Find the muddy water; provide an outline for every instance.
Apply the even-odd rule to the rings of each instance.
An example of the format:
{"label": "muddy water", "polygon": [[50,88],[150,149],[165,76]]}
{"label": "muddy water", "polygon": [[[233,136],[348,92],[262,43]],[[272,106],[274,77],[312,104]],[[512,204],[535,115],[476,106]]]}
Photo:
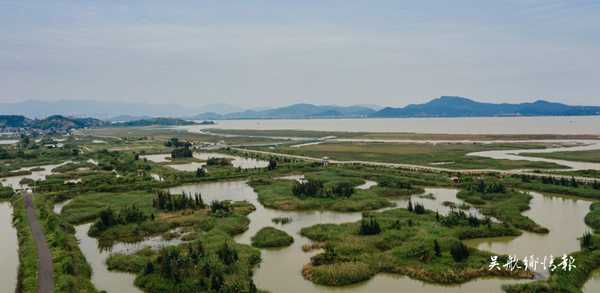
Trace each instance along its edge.
{"label": "muddy water", "polygon": [[17,269],[19,264],[18,255],[18,244],[16,231],[12,226],[12,207],[9,200],[0,200],[0,265],[0,291],[5,292],[14,292],[16,286],[17,276]]}
{"label": "muddy water", "polygon": [[[593,231],[584,222],[584,217],[589,211],[589,207],[593,201],[568,196],[545,194],[534,192],[528,192],[534,197],[530,203],[531,209],[522,213],[541,225],[549,229],[550,233],[540,234],[523,231],[523,235],[516,237],[501,237],[478,239],[463,241],[468,245],[480,249],[484,249],[501,254],[515,255],[520,259],[529,256],[539,257],[541,263],[545,256],[561,257],[566,254],[580,249],[579,241],[575,238],[581,237],[585,231]],[[536,272],[545,276],[549,273],[541,266],[536,266]]]}
{"label": "muddy water", "polygon": [[573,170],[587,170],[589,169],[600,170],[600,163],[593,163],[570,161],[535,157],[519,156],[522,153],[543,153],[562,152],[579,151],[596,150],[600,149],[600,143],[596,140],[578,140],[577,142],[585,143],[587,145],[564,148],[557,148],[526,150],[514,150],[492,151],[477,152],[466,154],[470,156],[480,156],[495,159],[522,160],[554,163],[570,167]]}
{"label": "muddy water", "polygon": [[595,293],[600,292],[600,269],[595,269],[597,270],[593,271],[589,279],[583,287],[582,290],[585,293]]}
{"label": "muddy water", "polygon": [[[312,242],[299,234],[301,228],[320,223],[341,223],[361,220],[361,212],[347,213],[328,211],[282,211],[265,208],[258,202],[256,193],[243,181],[236,182],[222,182],[182,186],[168,189],[173,193],[190,192],[199,192],[207,203],[215,199],[240,201],[245,200],[254,204],[258,209],[249,215],[251,222],[247,231],[234,237],[236,242],[250,244],[250,237],[263,227],[272,226],[285,231],[294,237],[294,243],[287,247],[270,249],[261,249],[263,261],[255,268],[254,280],[258,287],[275,292],[295,292],[332,291],[357,292],[388,292],[402,290],[426,292],[503,292],[500,285],[529,281],[506,278],[480,278],[461,285],[445,285],[429,284],[402,276],[386,274],[379,274],[370,280],[349,286],[341,287],[330,287],[315,284],[305,279],[301,274],[301,266],[310,261],[310,257],[320,251],[302,252],[301,246]],[[539,235],[525,232],[521,237],[505,237],[466,241],[470,245],[500,253],[516,254],[521,258],[529,254],[541,255],[545,253],[568,253],[579,248],[575,238],[581,236],[587,228],[582,219],[589,210],[590,201],[561,196],[544,195],[533,193],[532,210],[525,213],[542,225],[550,228],[551,234]],[[91,223],[76,226],[80,246],[94,270],[93,282],[99,289],[111,292],[141,292],[133,286],[134,274],[109,272],[104,263],[110,252],[123,252],[130,253],[148,246],[155,248],[161,245],[180,244],[179,238],[168,242],[156,237],[149,238],[142,242],[132,243],[120,242],[108,246],[100,245],[96,239],[86,236]],[[417,194],[410,197],[413,203],[422,202],[427,209],[438,210],[441,215],[448,213],[450,209],[442,205],[442,201],[451,201],[459,204],[463,202],[456,198],[457,189],[434,188],[426,188],[426,193],[432,193],[436,199],[419,198]],[[409,197],[388,198],[398,207],[406,207]],[[293,222],[286,224],[275,224],[270,221],[275,217],[291,217]],[[594,290],[600,283],[600,277],[594,277],[586,285],[587,290]],[[570,217],[556,217],[558,211]],[[289,179],[301,179],[303,176],[294,176]],[[470,211],[481,216],[476,209]],[[374,185],[370,181],[364,185]]]}
{"label": "muddy water", "polygon": [[[301,245],[313,242],[299,234],[301,228],[320,223],[341,223],[358,221],[362,217],[360,212],[347,213],[328,211],[283,211],[265,208],[259,203],[253,190],[243,182],[223,182],[221,183],[202,184],[183,186],[169,189],[172,193],[191,192],[200,192],[205,202],[217,199],[245,200],[254,204],[257,210],[249,215],[251,222],[247,231],[234,237],[236,242],[250,244],[250,239],[257,231],[266,226],[272,226],[285,231],[294,237],[295,241],[291,246],[282,248],[262,249],[262,261],[255,271],[254,280],[258,287],[275,292],[349,291],[354,292],[387,291],[395,291],[399,288],[409,288],[422,291],[425,287],[428,292],[481,292],[482,290],[500,292],[500,284],[514,283],[523,281],[511,279],[488,278],[475,280],[466,284],[446,286],[432,285],[400,276],[384,274],[362,283],[343,287],[330,287],[315,284],[305,279],[301,274],[301,267],[309,261],[311,256],[319,251],[304,253],[301,249]],[[442,201],[463,202],[455,197],[458,190],[450,189],[428,188],[425,192],[434,194],[436,200],[424,199],[413,196],[411,201],[423,203],[427,209],[439,210],[440,214],[446,214],[450,209],[442,205]],[[286,224],[275,224],[270,221],[275,217],[291,217],[293,222]],[[398,206],[407,206],[409,197],[389,198]],[[303,176],[295,176],[288,179],[301,179]],[[368,182],[364,185],[373,185],[374,183]]]}
{"label": "muddy water", "polygon": [[14,189],[28,188],[27,184],[22,186],[19,183],[21,179],[25,178],[29,178],[35,181],[39,180],[44,180],[46,175],[54,174],[50,171],[57,167],[70,163],[72,161],[68,161],[61,164],[51,165],[47,165],[27,167],[22,168],[15,171],[29,170],[33,169],[31,168],[41,167],[45,169],[44,171],[33,171],[31,175],[16,176],[1,178],[8,180],[2,182],[2,186],[10,186]]}
{"label": "muddy water", "polygon": [[92,268],[93,274],[91,280],[98,290],[105,290],[108,292],[143,292],[133,285],[136,274],[108,271],[105,262],[106,258],[110,255],[110,251],[99,248],[97,239],[89,237],[87,233],[92,223],[88,223],[75,226],[76,230],[76,238],[80,241],[79,246]]}

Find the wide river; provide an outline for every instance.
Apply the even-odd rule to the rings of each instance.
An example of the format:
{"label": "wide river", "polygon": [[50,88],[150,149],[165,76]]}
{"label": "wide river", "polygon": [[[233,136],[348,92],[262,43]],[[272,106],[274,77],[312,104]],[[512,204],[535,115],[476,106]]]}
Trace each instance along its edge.
{"label": "wide river", "polygon": [[600,116],[559,116],[555,117],[472,117],[450,118],[377,118],[355,119],[284,119],[262,120],[215,120],[216,125],[181,126],[177,127],[194,131],[201,129],[215,128],[226,129],[288,130],[334,131],[359,132],[400,132],[423,133],[470,134],[581,134],[600,135]]}

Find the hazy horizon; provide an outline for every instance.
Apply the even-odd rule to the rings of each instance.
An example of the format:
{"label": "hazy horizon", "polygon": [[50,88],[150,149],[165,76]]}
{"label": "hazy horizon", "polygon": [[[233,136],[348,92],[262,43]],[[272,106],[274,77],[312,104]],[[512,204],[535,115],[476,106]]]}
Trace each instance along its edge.
{"label": "hazy horizon", "polygon": [[599,19],[600,3],[592,1],[510,1],[487,3],[476,1],[447,2],[437,1],[398,3],[394,1],[361,2],[305,1],[298,3],[284,3],[273,1],[180,1],[176,2],[142,1],[124,3],[113,1],[63,1],[59,3],[0,1],[0,103],[12,103],[30,100],[52,101],[65,100],[83,100],[144,102],[156,105],[174,103],[190,108],[221,102],[247,109],[266,106],[274,108],[300,103],[347,106],[370,103],[393,107],[424,103],[441,96],[460,96],[480,102],[495,103],[518,103],[544,100],[572,105],[597,105],[600,89]]}

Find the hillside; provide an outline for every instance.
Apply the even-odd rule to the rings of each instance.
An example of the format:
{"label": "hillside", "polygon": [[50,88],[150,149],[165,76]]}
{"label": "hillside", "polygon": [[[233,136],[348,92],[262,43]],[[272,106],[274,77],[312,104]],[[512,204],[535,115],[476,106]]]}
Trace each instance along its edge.
{"label": "hillside", "polygon": [[26,125],[26,120],[24,116],[16,115],[0,115],[0,128],[3,127],[22,127]]}
{"label": "hillside", "polygon": [[198,125],[197,123],[189,121],[181,120],[182,119],[169,118],[159,117],[161,118],[156,118],[139,120],[126,122],[113,123],[111,126],[116,127],[133,127],[152,126],[156,125],[165,126],[170,126],[193,125]]}
{"label": "hillside", "polygon": [[31,128],[44,130],[52,128],[60,129],[58,128],[69,129],[73,128],[94,127],[100,127],[106,125],[106,123],[97,119],[88,118],[82,119],[76,118],[72,119],[58,115],[54,115],[44,119],[37,121],[30,126]]}
{"label": "hillside", "polygon": [[499,116],[562,116],[585,115],[598,115],[600,112],[600,107],[588,106],[571,106],[558,103],[553,103],[540,100],[533,103],[509,104],[505,103],[501,104],[483,103],[460,97],[443,96],[427,103],[421,104],[412,104],[402,108],[395,108],[387,107],[368,116],[371,117],[474,117]]}

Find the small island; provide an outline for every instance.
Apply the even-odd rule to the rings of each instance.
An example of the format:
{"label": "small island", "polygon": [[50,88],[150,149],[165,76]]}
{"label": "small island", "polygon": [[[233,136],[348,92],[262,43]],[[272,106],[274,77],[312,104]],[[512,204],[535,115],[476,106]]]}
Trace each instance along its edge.
{"label": "small island", "polygon": [[265,227],[260,230],[251,238],[252,246],[257,247],[279,247],[288,246],[294,242],[294,238],[285,232],[272,227]]}

